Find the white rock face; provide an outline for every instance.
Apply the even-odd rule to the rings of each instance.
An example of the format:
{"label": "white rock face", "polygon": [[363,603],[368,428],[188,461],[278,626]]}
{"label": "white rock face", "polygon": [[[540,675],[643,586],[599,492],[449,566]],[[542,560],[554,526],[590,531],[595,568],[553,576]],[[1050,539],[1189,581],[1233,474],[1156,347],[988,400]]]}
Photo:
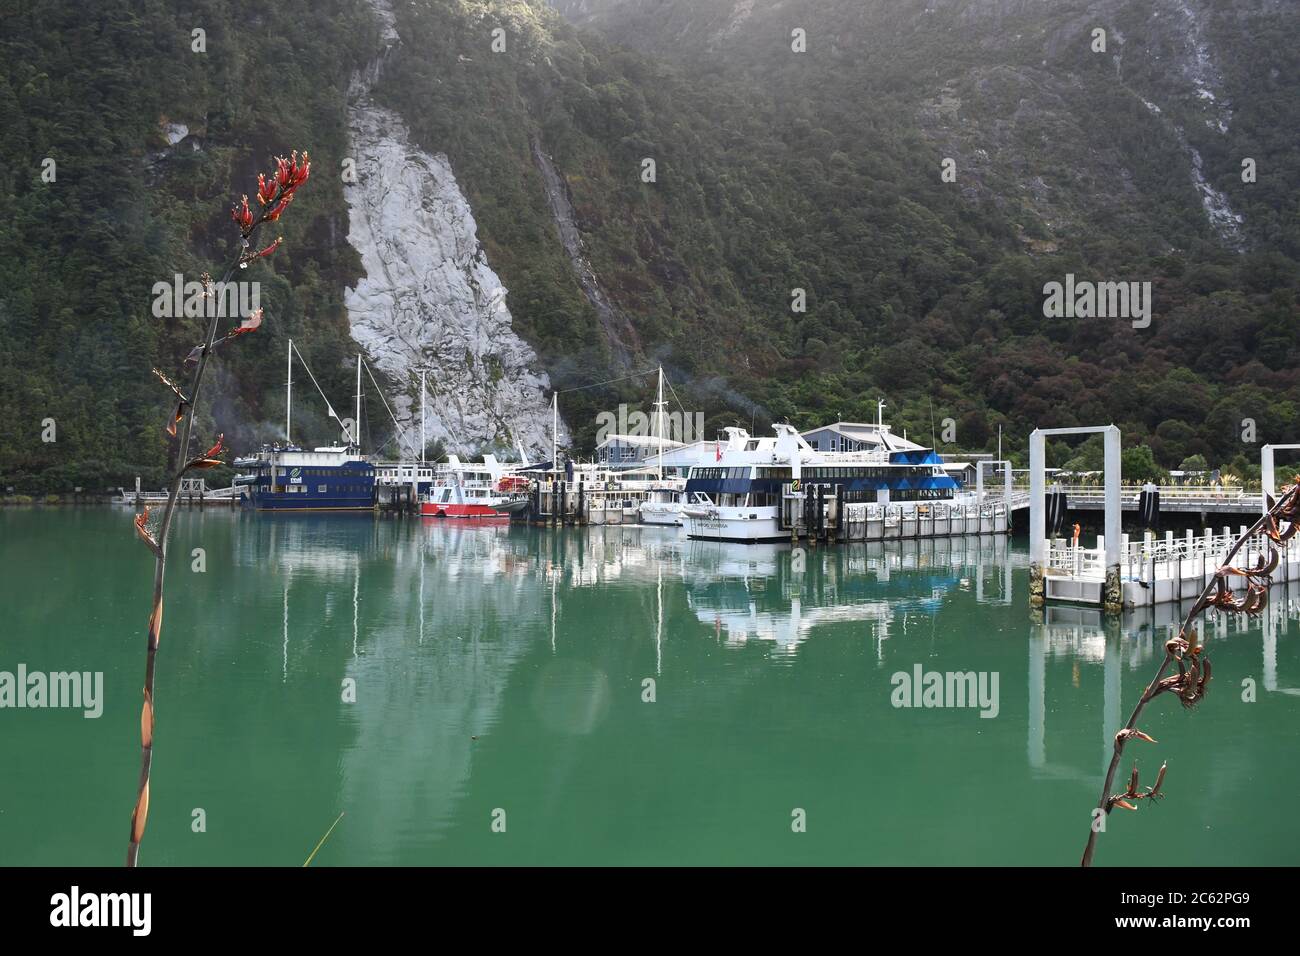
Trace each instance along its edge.
{"label": "white rock face", "polygon": [[[419,368],[427,367],[427,441],[443,440],[449,451],[468,454],[492,444],[511,447],[520,442],[532,454],[550,456],[552,434],[548,375],[538,369],[536,352],[514,332],[503,283],[491,268],[476,235],[476,222],[445,155],[427,153],[412,142],[407,126],[397,114],[372,102],[367,92],[379,73],[382,57],[353,81],[348,114],[352,156],[356,161],[356,182],[344,185],[350,220],[348,240],[360,253],[366,276],[344,296],[353,336],[373,362],[404,390],[388,399],[404,428],[402,453],[409,453],[419,446]],[[387,4],[376,2],[384,29],[385,52],[398,41]],[[559,442],[566,445],[569,436],[561,422]]]}

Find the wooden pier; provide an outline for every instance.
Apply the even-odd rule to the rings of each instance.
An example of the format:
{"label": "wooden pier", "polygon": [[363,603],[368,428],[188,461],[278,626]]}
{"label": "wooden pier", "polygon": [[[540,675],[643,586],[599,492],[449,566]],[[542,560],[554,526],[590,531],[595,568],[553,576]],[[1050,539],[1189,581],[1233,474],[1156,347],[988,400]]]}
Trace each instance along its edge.
{"label": "wooden pier", "polygon": [[[210,506],[219,507],[233,507],[240,505],[241,497],[238,489],[234,487],[211,489],[206,487],[205,478],[182,478],[176,505],[203,508]],[[144,491],[141,487],[141,481],[137,477],[135,490],[131,491],[119,488],[119,496],[113,500],[117,503],[135,506],[164,506],[170,497],[166,491]]]}

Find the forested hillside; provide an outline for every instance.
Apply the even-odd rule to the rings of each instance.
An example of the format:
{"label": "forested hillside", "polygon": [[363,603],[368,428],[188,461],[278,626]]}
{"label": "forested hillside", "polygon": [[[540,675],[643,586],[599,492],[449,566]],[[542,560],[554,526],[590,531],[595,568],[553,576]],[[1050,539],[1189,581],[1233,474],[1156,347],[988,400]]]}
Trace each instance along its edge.
{"label": "forested hillside", "polygon": [[[883,395],[895,426],[924,441],[952,417],[957,437],[945,450],[990,448],[1001,424],[1009,450],[1020,450],[1032,426],[1116,422],[1164,468],[1201,453],[1214,465],[1257,458],[1257,446],[1242,441],[1243,420],[1253,420],[1258,441],[1296,441],[1300,149],[1297,144],[1300,13],[1292,0],[1252,0],[1227,7],[1180,0],[1032,3],[1017,0],[555,1],[573,24],[540,0],[416,0],[392,6],[399,37],[371,94],[402,117],[421,148],[445,154],[472,207],[483,252],[506,288],[513,322],[557,387],[569,388],[663,363],[686,404],[709,414],[709,425],[870,418]],[[344,292],[360,277],[339,170],[350,154],[346,121],[348,79],[380,50],[381,21],[366,0],[259,2],[15,2],[0,24],[0,399],[0,483],[37,491],[113,485],[162,474],[166,402],[148,369],[175,366],[193,343],[194,328],[149,313],[153,282],[216,267],[230,250],[226,210],[274,154],[308,147],[318,169],[285,225],[286,247],[258,271],[269,321],[255,346],[222,355],[215,387],[226,397],[206,420],[243,444],[279,436],[285,338],[294,337],[330,395],[348,395],[352,346]],[[1043,286],[1070,273],[1087,280],[1152,282],[1153,321],[1043,318]],[[560,406],[581,450],[590,446],[597,411],[649,397],[648,379],[563,395]],[[315,441],[334,437],[309,397],[294,416]],[[555,222],[570,204],[578,262]],[[1107,29],[1107,52],[1092,52],[1094,25]],[[57,442],[41,441],[44,419],[57,421]],[[1242,182],[1244,158],[1255,160],[1256,182]],[[193,29],[205,30],[206,53],[193,52]],[[807,311],[792,310],[794,290],[804,290]]]}
{"label": "forested hillside", "polygon": [[[228,210],[275,154],[306,146],[336,156],[344,147],[342,89],[376,29],[369,11],[355,3],[299,0],[275,4],[106,0],[95,4],[35,0],[8,4],[0,28],[0,249],[5,277],[0,287],[0,477],[20,490],[67,491],[76,483],[94,491],[142,477],[159,484],[168,449],[163,427],[168,399],[149,369],[175,369],[201,335],[195,320],[155,318],[151,310],[154,282],[219,270],[234,249]],[[341,395],[349,392],[340,358],[351,351],[341,300],[343,285],[356,274],[355,258],[341,236],[339,180],[322,175],[303,191],[281,230],[287,243],[279,255],[254,267],[268,318],[256,348],[232,350],[217,364],[216,406],[205,402],[196,440],[210,442],[216,428],[250,439],[273,401],[282,419],[285,339],[294,334]],[[206,52],[193,51],[193,29],[205,31]],[[169,145],[169,124],[182,124],[185,136]],[[54,442],[42,441],[45,419],[55,420]],[[46,160],[53,160],[54,181],[42,179]]]}

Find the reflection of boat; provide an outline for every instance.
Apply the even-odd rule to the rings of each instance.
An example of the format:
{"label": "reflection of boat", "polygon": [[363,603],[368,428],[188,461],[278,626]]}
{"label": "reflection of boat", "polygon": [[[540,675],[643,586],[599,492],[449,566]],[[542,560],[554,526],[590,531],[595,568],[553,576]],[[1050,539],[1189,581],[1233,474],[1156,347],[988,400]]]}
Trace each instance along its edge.
{"label": "reflection of boat", "polygon": [[487,455],[481,464],[462,464],[457,456],[451,455],[447,464],[436,469],[432,486],[422,499],[420,513],[425,517],[492,519],[508,517],[512,510],[521,510],[527,506],[526,492],[521,489],[522,478],[507,473],[507,469],[493,455]]}

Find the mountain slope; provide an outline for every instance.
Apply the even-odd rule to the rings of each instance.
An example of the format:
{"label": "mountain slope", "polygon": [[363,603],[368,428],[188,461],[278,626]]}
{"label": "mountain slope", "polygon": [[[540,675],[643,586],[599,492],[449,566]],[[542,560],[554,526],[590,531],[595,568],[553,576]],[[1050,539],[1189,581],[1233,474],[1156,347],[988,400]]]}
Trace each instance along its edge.
{"label": "mountain slope", "polygon": [[[320,170],[285,228],[287,246],[261,274],[271,322],[262,341],[222,360],[220,422],[240,443],[277,435],[285,338],[293,335],[337,404],[349,393],[353,337],[365,345],[402,410],[414,407],[414,364],[432,357],[433,381],[532,382],[501,394],[535,410],[549,383],[566,390],[664,363],[687,406],[710,413],[709,425],[870,417],[883,394],[895,425],[927,438],[953,418],[960,448],[989,447],[1001,424],[1013,452],[1031,427],[1114,421],[1167,467],[1200,452],[1215,464],[1258,453],[1241,439],[1243,418],[1255,421],[1260,442],[1290,440],[1300,383],[1295,367],[1300,150],[1295,146],[1298,6],[1293,0],[1246,0],[1226,8],[1194,0],[783,0],[555,0],[576,26],[538,0],[411,0],[386,24],[365,0],[276,4],[105,4],[81,20],[70,2],[25,3],[1,32],[0,105],[0,245],[9,275],[0,290],[0,381],[9,415],[0,416],[0,479],[31,489],[123,480],[163,462],[165,402],[147,373],[184,355],[193,330],[148,315],[148,291],[159,277],[210,266],[227,245],[223,206],[270,154],[309,145]],[[483,262],[504,288],[515,359],[480,380],[453,349],[427,349],[428,318],[418,310],[401,349],[388,349],[357,322],[382,270],[346,241],[358,222],[337,171],[345,158],[378,167],[347,121],[349,81],[384,45],[388,29],[398,37],[368,93],[418,153],[437,158],[466,201]],[[1152,282],[1154,321],[1044,319],[1043,285],[1066,277]],[[645,377],[562,394],[560,406],[580,448],[590,447],[597,412],[649,396]],[[458,294],[471,311],[446,313],[451,343],[491,315],[494,289]],[[489,415],[471,426],[481,440],[506,444],[541,425]],[[294,416],[314,442],[334,436],[310,395]],[[208,23],[207,58],[188,53],[191,23]],[[40,158],[61,155],[57,187],[39,182]],[[57,446],[38,441],[45,416],[61,422]],[[1094,26],[1107,29],[1107,52],[1091,52]],[[1241,182],[1242,159],[1257,161],[1258,182]],[[807,53],[791,50],[793,29],[806,30]],[[374,403],[375,445],[389,438]],[[168,145],[170,123],[185,124],[186,137]],[[955,161],[956,182],[942,181],[942,160]]]}

